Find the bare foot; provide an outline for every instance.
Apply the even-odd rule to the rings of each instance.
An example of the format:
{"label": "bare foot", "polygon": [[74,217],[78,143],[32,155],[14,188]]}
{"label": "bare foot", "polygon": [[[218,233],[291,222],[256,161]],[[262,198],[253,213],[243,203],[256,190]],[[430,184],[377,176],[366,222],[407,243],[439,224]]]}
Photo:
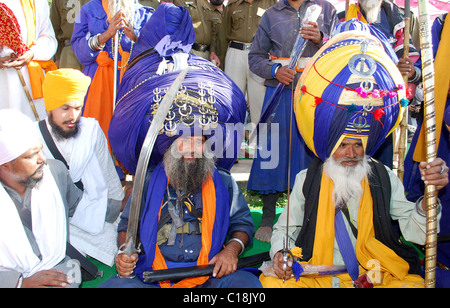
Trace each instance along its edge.
{"label": "bare foot", "polygon": [[264,227],[259,227],[255,234],[255,238],[263,242],[270,242],[272,234],[272,227],[270,226],[262,226]]}

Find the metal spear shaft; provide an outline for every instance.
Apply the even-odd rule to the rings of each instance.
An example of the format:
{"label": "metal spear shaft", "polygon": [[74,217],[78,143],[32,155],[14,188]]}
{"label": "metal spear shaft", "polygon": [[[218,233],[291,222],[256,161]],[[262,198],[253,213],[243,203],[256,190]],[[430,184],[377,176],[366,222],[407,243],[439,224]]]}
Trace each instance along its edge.
{"label": "metal spear shaft", "polygon": [[[117,91],[118,70],[118,58],[119,38],[119,31],[116,31],[114,38],[114,69],[113,98],[113,103],[112,101],[113,107],[113,111],[115,110]],[[115,11],[116,14],[120,9],[120,1],[116,0]]]}
{"label": "metal spear shaft", "polygon": [[[420,34],[422,66],[424,97],[424,119],[426,160],[428,164],[436,158],[436,126],[434,96],[434,65],[432,47],[430,18],[428,12],[428,4],[426,0],[419,0],[419,12]],[[426,239],[425,266],[425,288],[435,288],[436,266],[437,244],[437,192],[434,185],[425,185],[425,197],[427,209]]]}

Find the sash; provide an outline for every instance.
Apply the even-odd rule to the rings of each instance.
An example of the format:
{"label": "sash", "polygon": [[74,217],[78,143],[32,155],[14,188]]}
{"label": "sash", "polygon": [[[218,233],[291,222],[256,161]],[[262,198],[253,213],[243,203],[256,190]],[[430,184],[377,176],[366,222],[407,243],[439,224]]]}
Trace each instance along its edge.
{"label": "sash", "polygon": [[[27,64],[30,82],[33,98],[34,99],[42,98],[43,96],[42,85],[45,77],[43,70],[46,72],[58,69],[56,65],[52,60],[44,61],[32,60]],[[36,23],[35,4],[34,0],[20,0],[22,5],[26,22],[27,28],[27,46],[30,47],[34,44],[36,39]]]}
{"label": "sash", "polygon": [[104,51],[100,51],[97,57],[96,61],[98,65],[98,68],[94,76],[87,95],[83,113],[83,117],[89,118],[95,118],[99,123],[106,137],[108,138],[108,131],[113,112],[113,99],[114,67],[114,61],[108,56],[108,52]]}
{"label": "sash", "polygon": [[[440,41],[435,60],[435,85],[434,89],[435,103],[436,131],[436,150],[439,146],[444,114],[445,110],[450,79],[450,70],[448,69],[450,65],[450,38],[450,18],[446,18],[443,28]],[[424,120],[422,124],[413,157],[414,161],[419,162],[426,161],[426,157]]]}
{"label": "sash", "polygon": [[[203,213],[202,214],[202,247],[197,261],[197,265],[207,265],[210,259],[217,254],[221,250],[227,234],[229,223],[229,194],[227,189],[223,183],[217,168],[212,177],[209,178],[202,188]],[[145,208],[142,217],[140,225],[140,237],[145,254],[140,256],[139,260],[135,269],[135,273],[143,280],[142,273],[148,270],[157,270],[166,269],[170,266],[175,265],[180,268],[187,265],[183,263],[167,264],[156,243],[158,224],[161,213],[161,207],[166,189],[168,185],[168,181],[162,164],[159,164],[153,172],[148,188]],[[200,277],[186,278],[175,284],[171,285],[170,281],[164,281],[160,282],[160,287],[165,287],[188,288],[200,285],[207,281],[210,277]]]}

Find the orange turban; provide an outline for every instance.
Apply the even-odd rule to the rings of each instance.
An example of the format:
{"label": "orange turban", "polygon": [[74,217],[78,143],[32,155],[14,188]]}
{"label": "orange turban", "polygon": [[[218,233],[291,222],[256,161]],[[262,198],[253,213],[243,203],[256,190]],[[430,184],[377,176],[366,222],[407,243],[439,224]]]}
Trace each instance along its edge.
{"label": "orange turban", "polygon": [[43,85],[43,90],[45,106],[47,111],[50,111],[59,107],[71,101],[76,101],[84,103],[84,99],[91,82],[91,79],[78,70],[72,69],[59,69],[47,73]]}

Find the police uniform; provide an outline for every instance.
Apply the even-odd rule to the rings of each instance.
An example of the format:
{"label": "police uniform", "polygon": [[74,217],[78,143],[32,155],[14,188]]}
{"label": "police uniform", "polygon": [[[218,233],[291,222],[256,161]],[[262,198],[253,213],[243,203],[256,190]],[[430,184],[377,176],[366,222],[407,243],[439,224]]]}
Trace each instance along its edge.
{"label": "police uniform", "polygon": [[248,55],[251,45],[253,37],[258,27],[259,22],[266,9],[278,2],[275,0],[254,0],[250,2],[247,0],[230,0],[225,9],[226,37],[229,42],[226,58],[225,72],[239,87],[247,96],[252,124],[258,124],[265,93],[264,79],[256,75],[249,70],[248,61]]}
{"label": "police uniform", "polygon": [[81,6],[90,1],[88,0],[53,0],[52,3],[50,13],[50,17],[58,43],[58,51],[56,55],[56,59],[59,60],[59,68],[71,68],[81,70],[82,66],[74,53],[70,42],[73,30],[75,19],[81,8]]}
{"label": "police uniform", "polygon": [[224,70],[226,51],[227,53],[227,43],[225,31],[224,15],[224,11],[225,7],[223,5],[221,10],[211,4],[212,14],[213,32],[213,36],[211,46],[211,51],[214,51],[220,59],[220,69]]}
{"label": "police uniform", "polygon": [[191,54],[192,53],[205,59],[209,60],[210,51],[210,47],[212,40],[212,23],[211,6],[207,0],[174,0],[173,3],[178,6],[183,6],[187,8],[191,17],[193,24],[196,37],[196,41],[192,46]]}

